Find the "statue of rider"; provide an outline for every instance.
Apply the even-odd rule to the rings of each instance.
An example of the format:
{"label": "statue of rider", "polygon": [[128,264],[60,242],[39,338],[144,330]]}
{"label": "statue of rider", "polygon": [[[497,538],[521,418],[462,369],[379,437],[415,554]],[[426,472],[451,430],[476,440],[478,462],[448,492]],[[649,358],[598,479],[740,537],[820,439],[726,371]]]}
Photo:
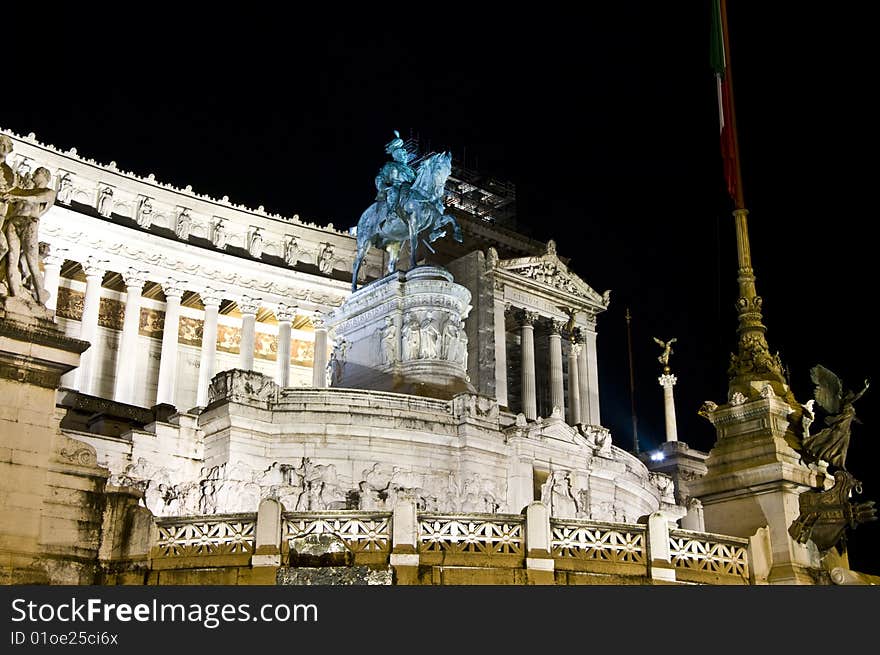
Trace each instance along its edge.
{"label": "statue of rider", "polygon": [[395,138],[385,146],[385,152],[391,155],[392,161],[385,163],[374,180],[378,192],[375,200],[380,202],[385,201],[389,215],[396,213],[399,200],[401,185],[405,183],[410,184],[414,181],[417,173],[407,164],[414,156],[406,150],[398,131],[394,130]]}

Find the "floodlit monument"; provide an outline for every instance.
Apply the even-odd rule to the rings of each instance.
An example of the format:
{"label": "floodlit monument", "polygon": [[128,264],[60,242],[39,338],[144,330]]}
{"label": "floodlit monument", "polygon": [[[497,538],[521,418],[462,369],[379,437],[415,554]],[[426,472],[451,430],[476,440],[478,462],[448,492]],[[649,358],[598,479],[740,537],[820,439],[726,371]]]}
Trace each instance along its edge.
{"label": "floodlit monument", "polygon": [[[600,420],[597,321],[612,301],[574,273],[554,242],[538,243],[505,226],[514,189],[495,183],[481,186],[464,171],[454,171],[449,153],[419,153],[397,136],[385,147],[391,158],[376,178],[377,196],[353,229],[340,230],[233,204],[87,159],[19,135],[3,132],[4,285],[0,291],[0,575],[2,583],[145,584],[752,584],[808,581],[806,576],[774,577],[788,553],[805,553],[795,564],[820,582],[865,580],[840,561],[820,557],[831,536],[816,544],[823,513],[803,514],[791,536],[798,501],[840,452],[816,446],[812,463],[784,459],[799,485],[779,484],[780,514],[768,522],[738,503],[749,494],[732,483],[718,462],[739,462],[738,448],[696,454],[676,439],[664,471],[620,448]],[[780,432],[773,444],[782,453],[787,412],[783,386],[744,380],[745,397],[706,411],[719,430],[740,433],[741,417],[764,411]],[[674,455],[691,458],[676,469]],[[853,393],[839,407],[852,407]]]}

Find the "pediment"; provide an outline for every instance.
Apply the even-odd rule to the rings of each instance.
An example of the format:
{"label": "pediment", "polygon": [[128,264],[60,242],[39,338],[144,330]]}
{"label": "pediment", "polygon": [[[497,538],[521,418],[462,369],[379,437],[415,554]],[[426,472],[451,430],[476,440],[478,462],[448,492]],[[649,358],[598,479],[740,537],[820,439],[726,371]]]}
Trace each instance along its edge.
{"label": "pediment", "polygon": [[560,291],[582,298],[602,307],[607,308],[610,301],[610,291],[605,291],[602,295],[588,285],[584,280],[570,270],[567,265],[556,255],[555,245],[551,240],[546,251],[543,255],[500,260],[497,265],[498,269],[508,272],[526,279],[537,285]]}

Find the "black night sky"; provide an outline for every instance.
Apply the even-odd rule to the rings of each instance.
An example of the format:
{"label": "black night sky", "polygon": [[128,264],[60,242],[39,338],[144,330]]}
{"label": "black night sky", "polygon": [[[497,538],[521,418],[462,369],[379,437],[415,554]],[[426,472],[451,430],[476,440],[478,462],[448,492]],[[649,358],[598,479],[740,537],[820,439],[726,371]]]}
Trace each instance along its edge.
{"label": "black night sky", "polygon": [[[672,358],[680,439],[701,450],[711,449],[715,430],[695,413],[704,400],[725,402],[728,356],[735,344],[736,255],[731,207],[721,177],[715,83],[709,64],[709,2],[614,3],[615,9],[496,14],[447,8],[421,16],[382,10],[384,23],[365,21],[355,29],[334,29],[330,17],[229,16],[185,26],[167,17],[138,29],[123,23],[87,32],[68,26],[42,32],[40,48],[10,48],[17,62],[0,99],[0,126],[103,162],[216,197],[324,224],[353,226],[374,195],[373,181],[393,129],[418,136],[425,148],[452,150],[455,162],[516,183],[519,227],[541,241],[553,238],[575,272],[597,290],[612,289],[612,308],[598,319],[602,418],[620,448],[632,449],[625,310],[631,310],[640,449],[649,450],[665,438],[656,337],[677,337]],[[864,378],[880,379],[871,299],[875,246],[868,233],[874,199],[865,158],[874,156],[867,17],[841,5],[780,4],[731,2],[729,11],[735,98],[753,257],[771,349],[779,350],[799,401],[812,397],[809,368],[820,362],[858,389]],[[865,484],[862,499],[879,499],[876,386],[855,407],[864,424],[854,426],[847,468]],[[880,521],[849,533],[852,568],[880,575]]]}

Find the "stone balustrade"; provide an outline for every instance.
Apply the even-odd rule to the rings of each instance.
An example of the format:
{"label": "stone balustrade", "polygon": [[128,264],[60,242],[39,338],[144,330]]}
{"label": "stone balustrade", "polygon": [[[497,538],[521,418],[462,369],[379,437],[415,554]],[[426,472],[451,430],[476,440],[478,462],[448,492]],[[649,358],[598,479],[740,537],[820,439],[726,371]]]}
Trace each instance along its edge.
{"label": "stone balustrade", "polygon": [[[606,575],[612,580],[737,584],[750,584],[750,541],[729,536],[672,529],[660,512],[645,523],[633,524],[551,518],[545,504],[533,502],[522,515],[502,514],[445,515],[417,512],[411,501],[399,501],[394,512],[358,511],[285,512],[278,501],[265,500],[258,513],[157,519],[158,535],[151,553],[153,569],[197,569],[209,566],[281,566],[293,561],[293,552],[305,538],[328,537],[337,540],[350,554],[350,563],[393,568],[399,583],[427,583],[418,577],[419,568],[521,572],[521,582],[571,584],[580,576]],[[260,552],[276,553],[267,560]]]}

